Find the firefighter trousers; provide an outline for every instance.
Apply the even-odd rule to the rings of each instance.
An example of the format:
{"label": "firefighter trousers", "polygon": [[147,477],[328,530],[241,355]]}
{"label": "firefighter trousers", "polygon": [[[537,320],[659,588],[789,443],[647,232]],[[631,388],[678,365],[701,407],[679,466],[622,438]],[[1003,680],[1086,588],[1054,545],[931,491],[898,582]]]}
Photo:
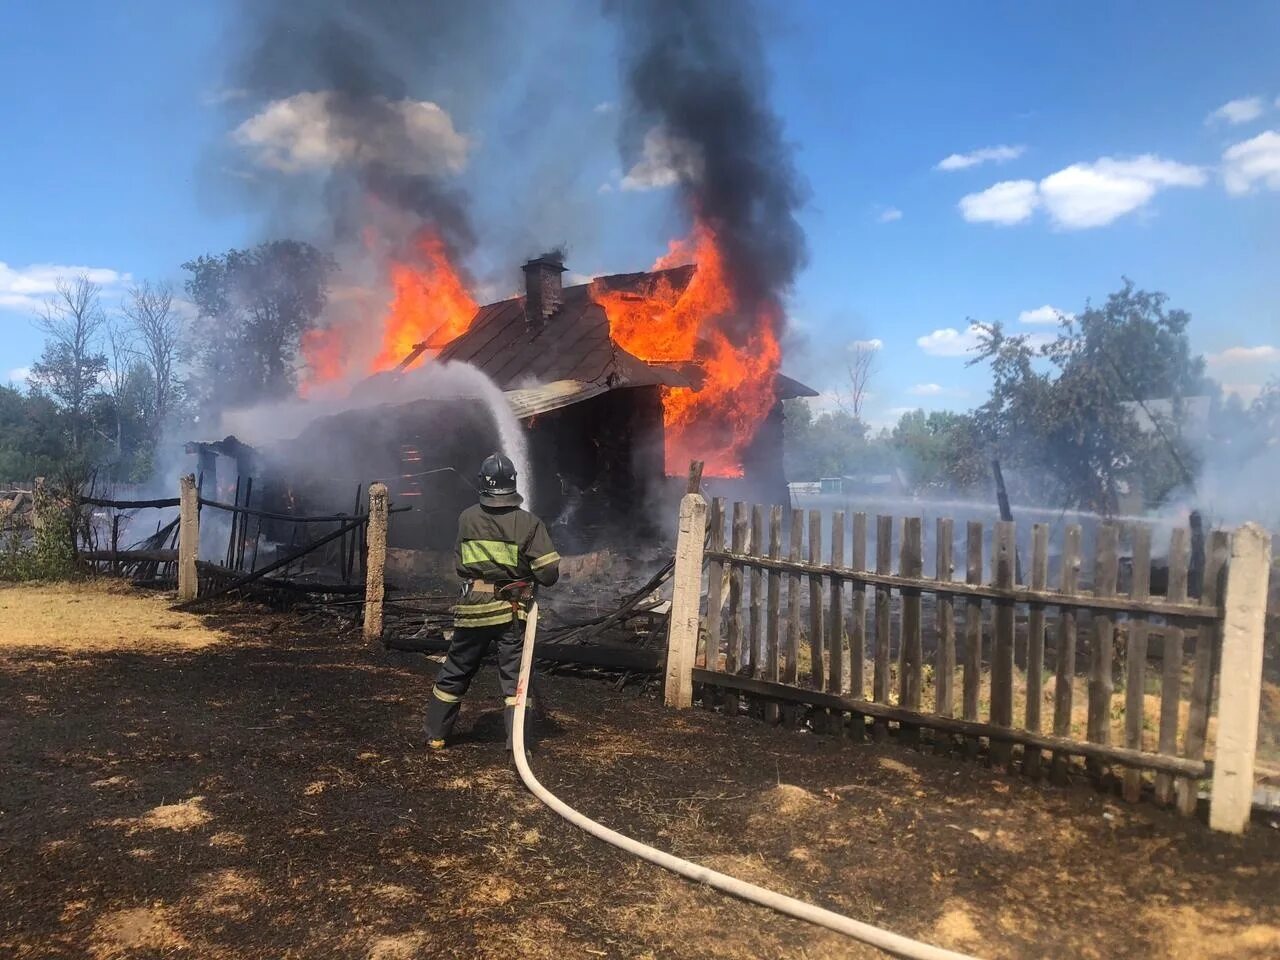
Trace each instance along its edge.
{"label": "firefighter trousers", "polygon": [[491,643],[497,643],[500,688],[504,698],[504,717],[507,750],[511,749],[511,736],[514,718],[514,705],[522,651],[523,625],[518,622],[486,627],[456,628],[445,662],[439,669],[426,712],[426,736],[428,740],[448,740],[459,716],[461,703],[479,669]]}

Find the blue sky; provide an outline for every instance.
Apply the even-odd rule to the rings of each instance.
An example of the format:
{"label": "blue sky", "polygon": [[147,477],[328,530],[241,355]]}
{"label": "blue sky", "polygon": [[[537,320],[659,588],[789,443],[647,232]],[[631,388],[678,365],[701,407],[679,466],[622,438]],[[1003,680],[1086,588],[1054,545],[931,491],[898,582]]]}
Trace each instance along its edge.
{"label": "blue sky", "polygon": [[[963,362],[967,318],[1002,321],[1031,333],[1053,329],[1018,318],[1046,306],[1070,312],[1118,287],[1123,274],[1193,313],[1193,346],[1211,357],[1211,373],[1247,395],[1280,368],[1280,4],[836,4],[766,4],[760,16],[772,75],[771,96],[811,195],[801,215],[811,252],[790,304],[795,334],[785,368],[823,389],[838,385],[846,345],[858,340],[880,342],[868,414],[882,424],[907,407],[969,407],[983,398],[987,373]],[[216,4],[9,4],[0,46],[0,380],[28,365],[41,345],[31,312],[55,273],[77,266],[96,269],[112,306],[129,277],[180,282],[183,259],[261,240],[271,228],[233,184],[255,161],[231,133],[266,104],[229,102],[229,10]],[[469,146],[458,178],[477,199],[477,274],[506,276],[516,234],[527,244],[569,241],[571,269],[585,274],[643,269],[680,228],[670,189],[622,189],[625,170],[616,146],[618,83],[614,27],[586,0],[554,5],[523,44],[506,48],[487,97],[413,86],[410,97],[439,104]],[[528,109],[530,77],[545,81],[547,105],[535,124],[512,124],[513,112]],[[549,201],[561,215],[544,218]]]}

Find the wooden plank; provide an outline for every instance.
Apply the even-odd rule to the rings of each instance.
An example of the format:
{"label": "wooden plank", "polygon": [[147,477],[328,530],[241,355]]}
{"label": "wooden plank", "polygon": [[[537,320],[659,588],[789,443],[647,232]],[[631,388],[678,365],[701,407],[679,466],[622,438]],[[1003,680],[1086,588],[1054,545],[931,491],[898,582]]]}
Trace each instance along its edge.
{"label": "wooden plank", "polygon": [[[875,597],[875,642],[873,672],[873,700],[888,704],[890,696],[890,661],[891,595],[888,587],[877,587]],[[891,568],[892,534],[893,520],[892,516],[877,516],[876,557],[876,572],[887,574]],[[876,740],[887,739],[888,726],[878,721],[872,729]]]}
{"label": "wooden plank", "polygon": [[[1163,754],[1176,755],[1178,734],[1185,632],[1177,621],[1170,621],[1165,627],[1163,633],[1160,721],[1158,739],[1158,751]],[[1172,530],[1168,558],[1168,599],[1175,601],[1185,600],[1188,595],[1189,544],[1187,527],[1179,527]],[[1159,773],[1155,782],[1155,796],[1157,803],[1167,806],[1174,801],[1174,780],[1167,773]]]}
{"label": "wooden plank", "polygon": [[[763,667],[764,618],[766,597],[765,574],[761,567],[754,565],[750,567],[749,646],[746,662],[748,675],[759,676]],[[757,556],[767,556],[764,528],[764,506],[756,504],[752,509],[751,540],[751,552]]]}
{"label": "wooden plank", "polygon": [[[810,575],[809,582],[809,599],[810,613],[809,638],[811,665],[811,679],[815,688],[821,689],[825,686],[824,677],[824,612],[822,575]],[[811,510],[808,515],[809,521],[809,561],[812,566],[820,569],[822,557],[822,515],[820,510]]]}
{"label": "wooden plank", "polygon": [[[1066,739],[1070,737],[1072,713],[1077,637],[1076,614],[1074,608],[1063,608],[1059,612],[1056,646],[1053,731],[1056,737]],[[1081,557],[1082,532],[1080,525],[1069,525],[1065,531],[1061,560],[1060,593],[1071,594],[1077,590]],[[1051,777],[1055,783],[1064,784],[1067,780],[1069,756],[1059,753],[1054,755]]]}
{"label": "wooden plank", "polygon": [[[1013,726],[1013,680],[1015,625],[1015,604],[1010,601],[997,601],[994,612],[994,634],[992,652],[990,709],[990,722],[1005,727]],[[998,521],[993,556],[994,578],[996,585],[1005,588],[1011,587],[1015,577],[1016,527],[1012,521]],[[998,767],[1007,767],[1010,760],[1010,753],[1007,742],[991,744],[992,763]]]}
{"label": "wooden plank", "polygon": [[[963,683],[963,716],[966,721],[977,721],[979,717],[979,704],[982,673],[983,621],[982,600],[977,597],[970,597],[966,603],[966,641]],[[980,521],[969,521],[967,525],[966,564],[966,581],[971,584],[980,584],[983,578],[983,527]],[[976,740],[971,739],[965,742],[966,753],[972,757],[976,756],[979,744]]]}
{"label": "wooden plank", "polygon": [[[1147,623],[1144,617],[1131,617],[1128,621],[1128,635],[1126,648],[1125,747],[1141,751],[1145,706],[1145,672],[1147,656]],[[1136,600],[1145,600],[1150,592],[1151,564],[1151,528],[1145,524],[1136,524],[1132,529],[1133,544],[1131,597]],[[1141,798],[1143,779],[1141,770],[1126,767],[1123,776],[1123,796],[1127,802],[1138,802]]]}
{"label": "wooden plank", "polygon": [[[1026,695],[1025,728],[1032,732],[1040,732],[1042,723],[1043,683],[1045,639],[1045,608],[1043,604],[1032,604],[1029,609],[1026,672]],[[1047,589],[1049,527],[1045,524],[1034,524],[1032,530],[1032,553],[1031,586],[1033,590],[1043,591]],[[1039,751],[1029,750],[1024,753],[1023,770],[1033,777],[1040,775],[1042,757]]]}
{"label": "wooden plank", "polygon": [[[850,685],[853,696],[858,699],[865,696],[866,622],[866,587],[856,583],[853,588],[852,612],[849,637],[850,657]],[[865,570],[867,553],[867,515],[861,511],[853,515],[851,562],[851,570]]]}
{"label": "wooden plank", "polygon": [[[901,590],[901,646],[900,705],[916,713],[921,712],[923,679],[922,618],[922,602],[920,589]],[[904,518],[899,571],[902,576],[920,580],[923,576],[923,546],[921,517]],[[918,727],[905,724],[901,730],[901,739],[910,746],[918,741]]]}
{"label": "wooden plank", "polygon": [[[788,618],[787,649],[782,674],[782,682],[792,684],[797,683],[801,628],[801,601],[802,579],[798,573],[792,572],[788,579]],[[789,557],[798,561],[801,557],[803,546],[804,522],[804,510],[792,509],[791,514]]]}
{"label": "wooden plank", "polygon": [[[1221,622],[1211,627],[1203,624],[1198,627],[1191,683],[1188,722],[1185,736],[1184,755],[1189,760],[1200,760],[1204,757],[1213,688],[1221,638]],[[1209,535],[1205,559],[1201,601],[1207,607],[1220,610],[1223,597],[1223,585],[1231,539],[1225,531],[1215,530]],[[1194,814],[1198,801],[1196,785],[1192,780],[1178,783],[1177,798],[1179,811],[1186,815]]]}
{"label": "wooden plank", "polygon": [[[937,645],[935,671],[936,697],[935,712],[943,716],[953,716],[955,707],[955,681],[956,661],[954,601],[950,595],[939,594],[936,605]],[[949,582],[953,576],[953,554],[954,524],[951,518],[938,518],[936,525],[936,579],[940,582]]]}
{"label": "wooden plank", "polygon": [[[713,671],[719,668],[719,652],[721,641],[722,611],[724,596],[724,566],[722,561],[712,559],[708,565],[708,603],[705,633],[704,667]],[[718,497],[712,499],[708,521],[710,534],[709,543],[712,550],[722,549],[724,542],[724,498]]]}
{"label": "wooden plank", "polygon": [[[741,610],[743,591],[743,567],[736,563],[729,567],[729,594],[727,614],[728,627],[724,670],[728,673],[736,673],[740,668],[744,634]],[[746,503],[735,500],[732,517],[731,541],[733,552],[740,555],[745,553],[747,537],[747,520]],[[730,716],[736,716],[739,711],[739,699],[736,692],[726,697],[725,712]]]}
{"label": "wooden plank", "polygon": [[[1066,596],[1057,591],[1033,591],[1029,587],[1017,586],[1006,589],[990,584],[975,584],[953,582],[948,584],[929,584],[928,589],[932,592],[960,597],[1029,604],[1035,603],[1089,610],[1107,610],[1122,613],[1144,613],[1150,615],[1175,616],[1194,621],[1220,622],[1222,613],[1190,602],[1177,604],[1156,598],[1140,604],[1127,597],[1103,596],[1082,590],[1073,596]],[[756,563],[764,568],[824,577],[829,572],[821,562],[794,562],[784,559],[774,560],[735,555],[731,552],[719,552],[716,557],[727,562]],[[921,585],[915,580],[888,573],[850,571],[843,578],[847,580],[871,586],[893,589],[918,589]],[[708,553],[703,554],[709,559],[717,558]]]}
{"label": "wooden plank", "polygon": [[[830,610],[827,626],[828,671],[826,689],[834,693],[844,693],[844,581],[834,576],[830,583]],[[837,510],[832,513],[831,534],[831,566],[834,571],[847,568],[845,560],[845,512]]]}
{"label": "wooden plank", "polygon": [[897,706],[853,699],[825,692],[771,683],[758,679],[715,673],[695,668],[693,678],[695,683],[710,683],[784,701],[800,702],[828,709],[863,713],[883,722],[915,723],[945,732],[973,738],[984,737],[999,743],[1032,745],[1040,749],[1058,751],[1156,770],[1197,777],[1208,776],[1212,770],[1212,763],[1162,755],[1141,753],[1121,747],[1107,746],[1037,734],[1020,729],[933,715],[917,714]]}
{"label": "wooden plank", "polygon": [[[776,683],[780,678],[780,658],[779,654],[780,626],[781,572],[773,570],[768,573],[766,621],[766,652],[764,678]],[[775,504],[770,507],[768,556],[776,559],[781,556],[782,531],[782,507]],[[778,713],[776,704],[771,702],[766,705],[765,719],[772,723],[777,722]]]}
{"label": "wooden plank", "polygon": [[[1111,712],[1113,688],[1112,668],[1114,637],[1114,621],[1110,611],[1098,611],[1094,612],[1088,688],[1087,738],[1091,743],[1111,744]],[[1094,595],[1110,597],[1115,594],[1118,576],[1118,527],[1112,523],[1104,523],[1098,528],[1094,572]],[[1102,776],[1102,765],[1091,761],[1087,768],[1096,779]]]}

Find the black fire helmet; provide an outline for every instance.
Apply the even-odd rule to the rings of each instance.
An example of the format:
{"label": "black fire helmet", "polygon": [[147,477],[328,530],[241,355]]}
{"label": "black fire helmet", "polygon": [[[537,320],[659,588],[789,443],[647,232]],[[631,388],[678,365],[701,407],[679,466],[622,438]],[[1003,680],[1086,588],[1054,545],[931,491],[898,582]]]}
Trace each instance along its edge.
{"label": "black fire helmet", "polygon": [[481,502],[496,506],[518,505],[522,500],[517,493],[516,479],[517,473],[513,462],[503,454],[495,453],[485,459],[479,470],[477,481]]}

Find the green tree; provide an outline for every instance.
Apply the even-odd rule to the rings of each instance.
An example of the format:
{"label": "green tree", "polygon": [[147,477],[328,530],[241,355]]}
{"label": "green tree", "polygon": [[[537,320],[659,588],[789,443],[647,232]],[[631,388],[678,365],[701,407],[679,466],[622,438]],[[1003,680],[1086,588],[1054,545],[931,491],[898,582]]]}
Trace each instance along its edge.
{"label": "green tree", "polygon": [[990,483],[987,450],[976,418],[969,414],[946,411],[934,411],[927,414],[922,409],[903,414],[892,431],[891,444],[914,489],[919,493],[925,490],[965,492]]}
{"label": "green tree", "polygon": [[1027,335],[1008,335],[1000,324],[981,325],[985,336],[979,355],[970,363],[991,362],[994,385],[989,399],[976,413],[976,425],[1004,462],[1037,479],[1038,493],[1067,504],[1114,514],[1123,488],[1139,483],[1156,500],[1172,489],[1190,482],[1196,465],[1190,443],[1182,437],[1183,400],[1206,390],[1203,358],[1192,354],[1186,331],[1191,318],[1186,311],[1168,308],[1165,294],[1138,290],[1126,278],[1122,289],[1110,295],[1100,308],[1089,304],[1077,318],[1064,317],[1056,340],[1039,346]]}
{"label": "green tree", "polygon": [[38,393],[27,394],[10,386],[0,386],[0,481],[29,481],[37,476],[54,474],[68,454],[65,425],[62,413],[51,399]]}
{"label": "green tree", "polygon": [[787,478],[792,481],[813,481],[823,477],[840,476],[882,471],[889,468],[891,456],[883,444],[871,438],[869,426],[850,413],[840,410],[822,413],[815,416],[805,400],[792,400],[785,404],[785,463]]}
{"label": "green tree", "polygon": [[292,395],[296,388],[296,361],[301,335],[311,327],[326,302],[329,276],[335,268],[333,260],[309,244],[290,240],[265,242],[249,250],[231,250],[216,256],[203,256],[182,265],[189,275],[184,287],[200,313],[193,332],[194,375],[191,384],[195,398],[210,415],[231,407]]}

